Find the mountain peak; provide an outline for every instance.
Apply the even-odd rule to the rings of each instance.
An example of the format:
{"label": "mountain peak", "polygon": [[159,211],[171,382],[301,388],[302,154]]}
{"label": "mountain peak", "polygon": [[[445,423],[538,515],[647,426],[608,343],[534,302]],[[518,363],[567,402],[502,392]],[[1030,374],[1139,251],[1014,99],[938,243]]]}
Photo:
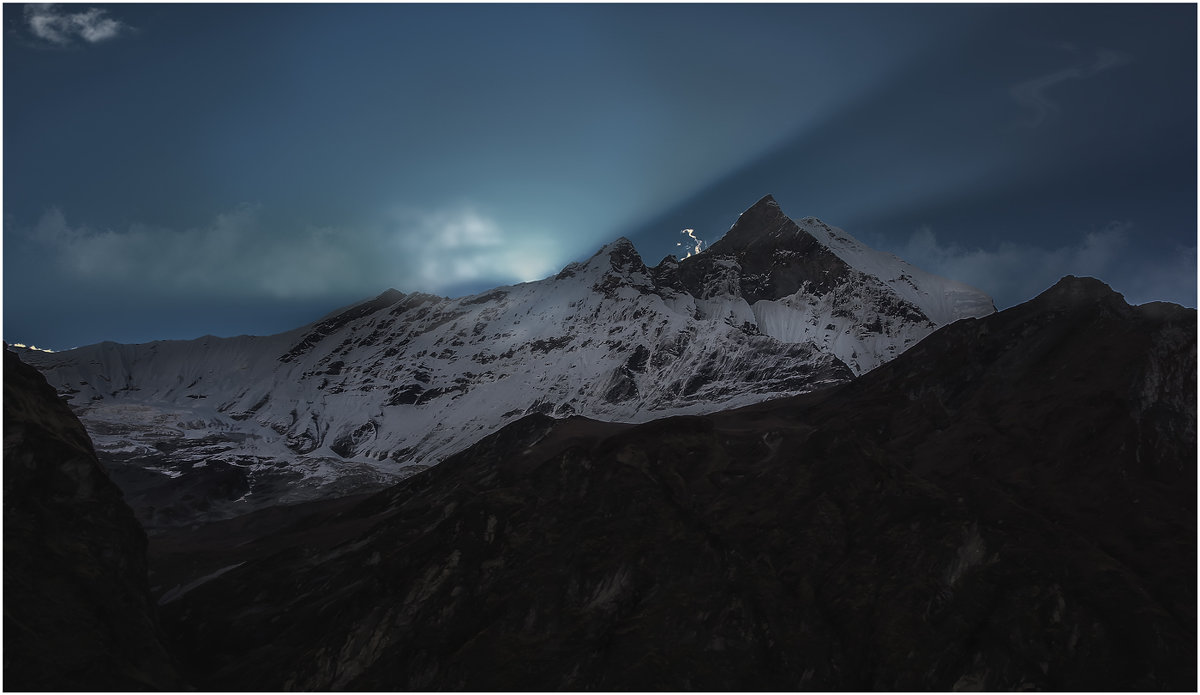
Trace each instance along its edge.
{"label": "mountain peak", "polygon": [[1065,275],[1046,292],[1052,292],[1073,295],[1071,296],[1100,298],[1118,294],[1109,285],[1098,279],[1088,276],[1080,277],[1072,275]]}
{"label": "mountain peak", "polygon": [[748,209],[748,212],[760,207],[765,208],[774,208],[778,209],[780,206],[773,196],[773,194],[767,194]]}
{"label": "mountain peak", "polygon": [[[634,245],[628,238],[622,236],[600,248],[585,264],[589,267],[598,262],[603,263],[605,258],[613,268],[631,266],[644,268],[644,263]],[[606,270],[610,265],[603,265]]]}
{"label": "mountain peak", "polygon": [[608,251],[630,249],[634,248],[633,242],[626,237],[621,236],[600,249],[601,253]]}
{"label": "mountain peak", "polygon": [[1130,307],[1122,295],[1103,282],[1093,277],[1081,277],[1066,275],[1030,302],[1044,309],[1066,309],[1091,305],[1101,305],[1119,312],[1127,311]]}
{"label": "mountain peak", "polygon": [[995,311],[991,298],[973,287],[928,273],[907,263],[893,255],[870,248],[842,230],[830,226],[815,217],[805,217],[798,224],[786,215],[772,195],[766,195],[741,214],[727,233],[702,254],[681,261],[679,283],[694,296],[706,298],[718,294],[737,294],[752,305],[761,300],[779,301],[803,291],[812,299],[823,297],[838,287],[870,285],[892,297],[893,306],[884,313],[935,326],[965,318],[989,314]]}
{"label": "mountain peak", "polygon": [[790,238],[800,231],[794,222],[784,214],[778,203],[769,193],[741,214],[729,231],[719,240],[710,246],[710,251],[724,252],[742,250],[753,244],[764,242],[775,244],[782,238]]}

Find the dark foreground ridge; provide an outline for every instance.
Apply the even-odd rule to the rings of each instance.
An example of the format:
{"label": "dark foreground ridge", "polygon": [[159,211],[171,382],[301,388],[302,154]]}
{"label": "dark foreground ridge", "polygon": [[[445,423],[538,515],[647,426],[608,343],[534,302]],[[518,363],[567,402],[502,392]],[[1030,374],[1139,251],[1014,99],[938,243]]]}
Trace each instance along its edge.
{"label": "dark foreground ridge", "polygon": [[3,683],[5,690],[178,690],[184,686],[161,642],[156,615],[147,584],[146,537],[120,493],[100,467],[84,428],[37,371],[21,362],[13,352],[5,348],[3,376],[4,388],[4,662]]}
{"label": "dark foreground ridge", "polygon": [[1095,280],[1067,278],[1035,300],[997,314],[946,326],[898,358],[844,386],[710,416],[676,417],[632,427],[530,414],[443,463],[365,501],[298,522],[287,531],[351,528],[339,542],[323,536],[320,545],[263,540],[264,552],[192,589],[164,605],[164,625],[197,684],[211,689],[724,690],[962,689],[1191,690],[1196,689],[1196,312],[1166,303],[1132,307]]}

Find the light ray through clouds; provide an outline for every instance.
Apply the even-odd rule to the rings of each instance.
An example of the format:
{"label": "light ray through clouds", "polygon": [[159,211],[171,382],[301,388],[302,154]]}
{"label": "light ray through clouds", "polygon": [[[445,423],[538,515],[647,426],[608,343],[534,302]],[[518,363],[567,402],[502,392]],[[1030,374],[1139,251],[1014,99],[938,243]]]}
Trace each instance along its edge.
{"label": "light ray through clouds", "polygon": [[[896,254],[920,223],[936,227],[946,266],[1029,272],[1017,262],[1083,246],[1083,232],[1122,219],[1138,230],[1103,269],[1118,291],[1147,283],[1143,297],[1194,303],[1195,107],[1195,7],[1180,5],[597,5],[253,4],[114,5],[110,4],[5,5],[6,125],[22,137],[6,139],[5,231],[6,325],[27,344],[85,344],[80,325],[108,340],[148,339],[288,329],[337,305],[375,295],[387,287],[457,296],[548,275],[623,235],[647,258],[694,255],[730,228],[740,211],[769,192],[791,216],[818,216],[858,236],[885,235]],[[1177,246],[1192,268],[1190,298],[1167,291],[1186,286],[1186,267],[1170,265]],[[705,50],[682,52],[660,40],[675,30]],[[1015,282],[999,278],[997,303],[1022,301]],[[166,310],[187,305],[188,319]]]}
{"label": "light ray through clouds", "polygon": [[471,206],[465,206],[435,212],[401,211],[396,214],[395,229],[396,243],[404,255],[412,259],[406,281],[414,280],[418,289],[436,292],[463,285],[488,280],[499,282],[526,282],[541,279],[557,271],[558,244],[550,236],[527,232],[519,234],[508,233],[496,220],[481,214]]}

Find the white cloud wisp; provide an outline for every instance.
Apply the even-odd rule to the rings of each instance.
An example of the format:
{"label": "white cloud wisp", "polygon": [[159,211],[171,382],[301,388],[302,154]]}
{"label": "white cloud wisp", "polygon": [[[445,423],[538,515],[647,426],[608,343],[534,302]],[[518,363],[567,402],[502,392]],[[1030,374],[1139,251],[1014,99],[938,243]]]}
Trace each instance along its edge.
{"label": "white cloud wisp", "polygon": [[1017,102],[1028,110],[1027,118],[1022,122],[1026,127],[1034,128],[1040,125],[1060,110],[1058,104],[1049,98],[1048,93],[1053,87],[1070,80],[1085,79],[1104,71],[1130,62],[1130,58],[1124,54],[1109,50],[1099,50],[1090,64],[1057,70],[1019,83],[1010,88],[1010,94]]}
{"label": "white cloud wisp", "polygon": [[25,7],[24,16],[29,29],[38,38],[60,46],[66,46],[78,39],[92,44],[112,39],[130,30],[129,26],[115,19],[108,17],[106,11],[98,8],[89,8],[80,12],[65,12],[56,4],[31,4]]}

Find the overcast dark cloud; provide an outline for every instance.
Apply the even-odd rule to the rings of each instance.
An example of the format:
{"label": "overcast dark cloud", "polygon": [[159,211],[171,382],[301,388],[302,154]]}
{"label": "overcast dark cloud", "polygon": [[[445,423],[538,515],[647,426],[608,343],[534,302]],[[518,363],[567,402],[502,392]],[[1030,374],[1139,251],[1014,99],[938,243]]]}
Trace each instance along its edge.
{"label": "overcast dark cloud", "polygon": [[1068,268],[1075,275],[1122,279],[1118,286],[1129,302],[1137,304],[1169,297],[1187,298],[1196,292],[1196,248],[1195,244],[1178,246],[1165,258],[1146,260],[1133,253],[1138,237],[1136,231],[1125,224],[1113,222],[1102,229],[1084,233],[1074,240],[1067,235],[1049,240],[1050,246],[1027,242],[1001,242],[988,248],[965,246],[957,242],[942,242],[931,227],[920,228],[899,246],[877,239],[876,245],[887,246],[896,254],[923,268],[947,277],[968,278],[977,286],[986,287],[998,305],[1004,307],[1025,301],[1055,284]]}
{"label": "overcast dark cloud", "polygon": [[1137,301],[1164,299],[1195,306],[1196,188],[1196,7],[1180,5],[6,5],[4,63],[4,329],[6,339],[65,347],[106,339],[127,341],[281,331],[386,288],[454,294],[543,277],[621,234],[631,237],[650,264],[681,248],[681,228],[712,243],[755,199],[772,192],[793,217],[815,215],[868,242],[992,293],[1000,307],[1018,303],[1066,273],[1096,275]]}

